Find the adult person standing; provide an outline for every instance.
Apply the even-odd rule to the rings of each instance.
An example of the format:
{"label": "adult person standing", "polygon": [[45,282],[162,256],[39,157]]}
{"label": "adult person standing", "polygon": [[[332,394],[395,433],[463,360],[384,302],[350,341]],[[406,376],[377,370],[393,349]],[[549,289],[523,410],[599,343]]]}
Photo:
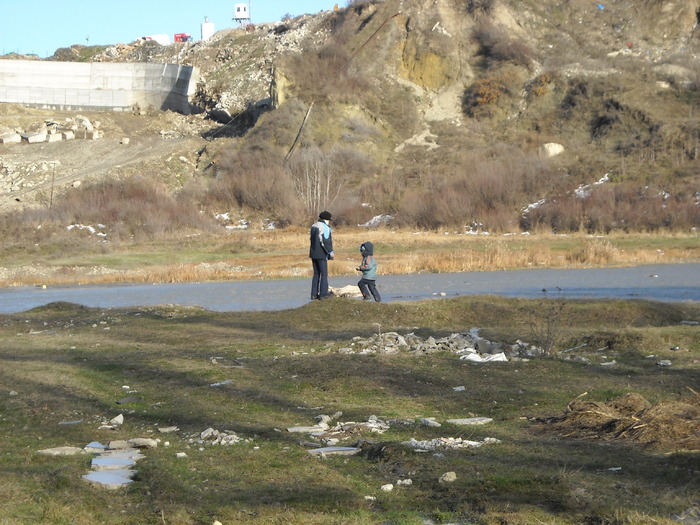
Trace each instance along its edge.
{"label": "adult person standing", "polygon": [[334,254],[332,242],[332,228],[329,226],[332,219],[332,215],[329,211],[324,211],[319,214],[319,220],[312,225],[310,231],[310,249],[309,256],[312,260],[313,269],[313,273],[311,295],[311,299],[324,299],[330,297],[328,285],[328,268],[327,261],[334,259]]}

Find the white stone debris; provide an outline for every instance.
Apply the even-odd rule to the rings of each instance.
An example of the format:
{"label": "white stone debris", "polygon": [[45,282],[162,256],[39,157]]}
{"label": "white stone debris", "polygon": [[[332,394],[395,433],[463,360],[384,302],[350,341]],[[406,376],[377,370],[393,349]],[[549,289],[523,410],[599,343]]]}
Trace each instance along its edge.
{"label": "white stone debris", "polygon": [[57,447],[40,450],[38,452],[39,454],[51,456],[70,456],[82,454],[86,453],[82,448],[69,446],[63,446],[61,447]]}
{"label": "white stone debris", "polygon": [[441,483],[451,483],[456,481],[457,480],[457,476],[455,472],[451,471],[445,473],[440,476],[439,481]]}
{"label": "white stone debris", "polygon": [[542,354],[541,350],[535,346],[520,341],[510,344],[492,342],[478,335],[478,329],[473,329],[468,333],[454,333],[448,336],[437,339],[433,337],[422,339],[414,333],[400,334],[396,332],[388,332],[373,334],[370,338],[354,337],[351,344],[351,348],[343,348],[340,353],[377,354],[411,353],[415,355],[423,355],[441,352],[450,352],[460,356],[460,359],[476,362],[507,361],[511,358],[530,358]]}
{"label": "white stone debris", "polygon": [[217,445],[228,446],[251,441],[250,439],[241,437],[231,430],[220,431],[210,427],[200,433],[192,435],[187,442],[191,445],[197,444],[200,445]]}
{"label": "white stone debris", "polygon": [[461,438],[447,437],[443,437],[430,440],[419,441],[412,437],[409,441],[402,442],[401,444],[418,452],[422,452],[441,450],[476,448],[480,447],[486,444],[493,444],[500,443],[500,440],[488,437],[481,441],[475,441],[465,440]]}
{"label": "white stone debris", "polygon": [[357,454],[360,450],[359,448],[355,447],[330,446],[328,447],[323,447],[310,449],[307,451],[311,454],[323,457],[327,455],[352,455]]}
{"label": "white stone debris", "polygon": [[484,417],[471,417],[473,418],[455,419],[450,419],[445,422],[456,425],[483,425],[492,422],[493,420],[492,418]]}
{"label": "white stone debris", "polygon": [[226,379],[226,380],[219,382],[210,384],[211,387],[217,387],[226,385],[231,384],[233,384],[233,380],[230,379]]}

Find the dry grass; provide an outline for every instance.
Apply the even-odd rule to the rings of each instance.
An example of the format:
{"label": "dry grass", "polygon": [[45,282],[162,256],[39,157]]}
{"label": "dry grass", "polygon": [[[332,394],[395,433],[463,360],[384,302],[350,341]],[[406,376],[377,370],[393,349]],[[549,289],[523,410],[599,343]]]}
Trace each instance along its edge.
{"label": "dry grass", "polygon": [[[382,274],[408,274],[418,272],[440,273],[538,268],[564,268],[643,265],[700,261],[700,246],[694,236],[671,235],[663,236],[627,235],[591,236],[587,234],[495,236],[384,230],[336,229],[334,236],[336,256],[329,269],[332,276],[354,275],[359,258],[358,246],[365,241],[373,241]],[[308,262],[307,229],[291,228],[286,230],[236,232],[235,237],[210,237],[199,240],[184,253],[181,247],[163,243],[156,246],[131,246],[115,250],[111,257],[114,263],[104,262],[100,253],[81,255],[79,266],[75,262],[75,253],[70,260],[52,259],[20,266],[1,259],[0,286],[126,282],[184,282],[241,279],[285,279],[310,276],[311,267]]]}

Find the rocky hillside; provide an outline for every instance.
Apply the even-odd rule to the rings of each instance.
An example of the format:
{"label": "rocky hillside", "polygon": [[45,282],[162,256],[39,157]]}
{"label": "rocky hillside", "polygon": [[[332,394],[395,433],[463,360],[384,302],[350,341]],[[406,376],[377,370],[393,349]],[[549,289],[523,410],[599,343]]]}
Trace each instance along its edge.
{"label": "rocky hillside", "polygon": [[[281,224],[304,222],[320,208],[331,208],[343,223],[363,223],[375,217],[392,217],[396,223],[429,228],[448,226],[471,230],[510,231],[519,229],[592,230],[668,228],[686,230],[700,225],[700,28],[700,3],[683,0],[613,0],[599,4],[581,0],[388,0],[351,3],[348,7],[267,25],[219,31],[210,41],[161,46],[150,41],[96,48],[77,46],[56,51],[53,60],[150,61],[197,65],[202,77],[195,100],[200,112],[189,117],[153,112],[136,115],[87,115],[101,121],[108,152],[95,156],[96,142],[71,146],[68,157],[57,147],[0,146],[6,203],[46,203],[49,180],[64,187],[102,177],[150,176],[164,180],[172,191],[201,196],[200,205],[250,216],[270,215]],[[3,108],[0,125],[17,128],[67,116],[21,108]]]}

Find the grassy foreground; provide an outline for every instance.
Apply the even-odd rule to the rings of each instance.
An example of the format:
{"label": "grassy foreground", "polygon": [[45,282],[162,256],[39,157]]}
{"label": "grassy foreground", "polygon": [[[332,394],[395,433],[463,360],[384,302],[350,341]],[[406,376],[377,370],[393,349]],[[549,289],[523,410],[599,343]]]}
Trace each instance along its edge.
{"label": "grassy foreground", "polygon": [[[665,524],[700,501],[700,455],[669,440],[649,443],[591,435],[586,439],[553,431],[536,419],[562,415],[575,398],[602,403],[629,393],[638,394],[653,404],[686,399],[698,405],[700,348],[699,327],[686,321],[700,321],[700,305],[671,305],[640,301],[567,301],[558,311],[557,350],[579,348],[547,357],[486,363],[469,363],[448,352],[425,355],[346,353],[355,336],[368,337],[381,330],[437,337],[476,328],[491,342],[528,341],[552,314],[550,302],[480,296],[406,303],[369,304],[339,297],[283,312],[213,313],[195,308],[90,309],[60,302],[20,314],[0,317],[0,403],[2,524],[210,524],[214,523],[385,524],[461,523],[466,524]],[[137,437],[160,438],[159,447],[145,451],[135,481],[126,488],[111,492],[91,486],[81,478],[90,469],[90,456],[46,457],[37,450]],[[365,441],[363,454],[314,458],[303,441],[314,441],[309,435],[287,432],[287,427],[316,424],[315,415],[340,413],[335,420],[363,422],[373,415],[396,422],[383,434],[357,432],[342,437],[343,446]],[[473,449],[418,453],[400,445],[411,438],[426,440],[442,437],[501,441]],[[235,432],[243,441],[226,447],[189,442],[207,428]],[[448,418],[493,417],[488,425],[465,427],[444,423]],[[126,422],[115,430],[99,430],[100,423],[122,413]],[[442,427],[420,425],[421,417],[435,417]],[[157,429],[176,425],[179,431],[162,435]],[[439,481],[446,472],[455,472],[454,482]],[[139,399],[117,405],[128,394]],[[389,482],[395,486],[389,493],[380,488]]]}

